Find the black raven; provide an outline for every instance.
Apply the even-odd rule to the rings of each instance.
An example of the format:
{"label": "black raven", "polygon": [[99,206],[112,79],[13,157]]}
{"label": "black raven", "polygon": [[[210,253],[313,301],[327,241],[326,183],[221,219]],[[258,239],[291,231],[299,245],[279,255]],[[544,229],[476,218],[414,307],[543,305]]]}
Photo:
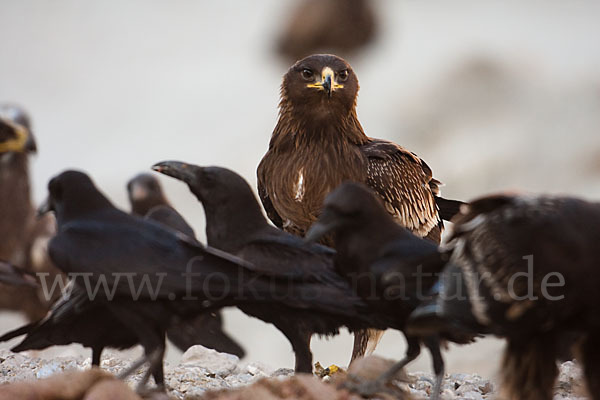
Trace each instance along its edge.
{"label": "black raven", "polygon": [[[159,222],[168,227],[194,238],[195,234],[194,230],[176,210],[170,205],[156,176],[146,173],[141,173],[132,178],[127,184],[127,191],[131,206],[131,213],[140,216]],[[244,349],[223,330],[223,321],[220,311],[216,311],[203,313],[192,319],[183,321],[178,325],[172,327],[167,330],[167,338],[183,352],[193,345],[199,344],[218,351],[236,355],[241,358],[245,355]]]}
{"label": "black raven", "polygon": [[[58,233],[49,243],[49,253],[55,264],[71,277],[73,288],[67,301],[60,302],[45,322],[50,320],[57,332],[63,325],[61,316],[69,316],[66,324],[70,334],[77,330],[87,339],[91,337],[98,342],[85,344],[92,347],[143,345],[146,357],[153,361],[149,369],[158,385],[163,385],[162,359],[166,329],[181,320],[225,306],[262,302],[287,305],[293,308],[310,309],[339,314],[354,312],[357,303],[338,304],[336,296],[324,296],[322,301],[313,301],[314,296],[322,294],[311,284],[274,279],[248,262],[217,249],[203,245],[194,239],[156,223],[118,210],[96,187],[85,173],[74,171],[66,171],[51,180],[48,186],[50,195],[45,210],[53,210],[57,217]],[[95,332],[81,332],[87,329]]]}
{"label": "black raven", "polygon": [[256,197],[247,182],[235,172],[219,167],[202,167],[173,161],[157,163],[153,168],[162,173],[184,181],[202,204],[206,215],[206,231],[208,244],[239,257],[255,265],[257,269],[264,273],[282,280],[300,281],[314,286],[317,295],[308,300],[308,304],[333,304],[332,310],[307,309],[292,309],[286,305],[276,304],[265,306],[261,304],[237,306],[245,313],[275,325],[290,341],[296,356],[295,368],[297,372],[312,372],[312,354],[310,350],[310,339],[313,334],[333,335],[338,333],[340,327],[345,326],[352,330],[371,327],[374,323],[367,314],[362,313],[364,305],[353,292],[345,280],[336,273],[333,264],[333,250],[318,244],[305,244],[302,239],[278,229],[267,222]]}
{"label": "black raven", "polygon": [[[422,343],[431,351],[436,379],[433,394],[438,397],[444,372],[444,364],[440,349],[440,338],[436,335],[423,337],[408,334],[404,327],[410,314],[420,303],[428,298],[428,293],[436,280],[436,274],[443,270],[446,255],[433,242],[418,237],[394,221],[385,208],[381,199],[365,185],[346,181],[327,196],[319,219],[307,232],[306,241],[315,241],[328,234],[333,234],[337,254],[335,260],[337,271],[351,283],[359,296],[369,304],[370,312],[390,322],[389,327],[403,331],[408,343],[407,356],[375,381],[361,384],[354,388],[365,394],[373,394],[380,390],[398,371],[419,355]],[[470,343],[473,339],[472,335],[444,337],[457,343]]]}

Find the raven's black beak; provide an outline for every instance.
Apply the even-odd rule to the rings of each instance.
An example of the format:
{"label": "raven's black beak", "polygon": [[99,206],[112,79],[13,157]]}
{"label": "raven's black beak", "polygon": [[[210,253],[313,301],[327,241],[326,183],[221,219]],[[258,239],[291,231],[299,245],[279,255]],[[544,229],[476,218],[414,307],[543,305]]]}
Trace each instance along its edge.
{"label": "raven's black beak", "polygon": [[466,337],[473,334],[481,334],[488,333],[488,329],[479,322],[473,314],[473,306],[469,296],[464,276],[460,268],[452,264],[447,264],[439,280],[431,289],[430,294],[433,298],[418,306],[411,314],[407,323],[406,332],[416,336],[430,336],[449,333]]}
{"label": "raven's black beak", "polygon": [[331,231],[330,227],[320,222],[315,222],[310,228],[306,234],[304,238],[305,242],[312,243],[317,242],[324,236]]}
{"label": "raven's black beak", "polygon": [[34,277],[20,270],[16,267],[4,261],[0,261],[0,282],[15,286],[23,286],[38,287],[37,283]]}
{"label": "raven's black beak", "polygon": [[37,212],[37,218],[41,217],[49,212],[53,211],[52,203],[50,198],[49,197],[38,207]]}
{"label": "raven's black beak", "polygon": [[192,165],[181,162],[175,161],[163,161],[165,162],[160,162],[151,167],[153,170],[182,181],[186,183],[190,183],[194,181],[196,177],[194,170]]}
{"label": "raven's black beak", "polygon": [[317,242],[321,239],[326,235],[332,233],[340,224],[340,220],[325,209],[319,218],[319,220],[312,225],[306,234],[304,240],[309,243]]}

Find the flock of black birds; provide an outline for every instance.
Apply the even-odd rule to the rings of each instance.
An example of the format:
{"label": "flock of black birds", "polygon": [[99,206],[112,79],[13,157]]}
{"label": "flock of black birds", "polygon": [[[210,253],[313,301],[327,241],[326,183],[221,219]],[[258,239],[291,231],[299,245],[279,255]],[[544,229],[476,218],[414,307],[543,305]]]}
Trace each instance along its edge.
{"label": "flock of black birds", "polygon": [[[26,335],[14,352],[77,342],[92,349],[92,364],[99,365],[103,348],[125,349],[140,343],[157,386],[165,385],[162,364],[166,336],[183,350],[196,343],[243,357],[244,350],[223,330],[220,309],[230,305],[273,325],[289,339],[296,356],[295,371],[312,373],[311,337],[315,334],[334,336],[342,326],[355,333],[354,358],[364,355],[386,328],[404,333],[408,346],[405,358],[375,381],[355,380],[345,386],[367,397],[382,391],[399,370],[417,357],[423,345],[431,354],[436,378],[431,397],[438,398],[444,374],[443,345],[448,342],[467,344],[489,333],[506,339],[502,387],[508,398],[550,399],[566,341],[582,365],[591,397],[600,398],[600,297],[595,245],[600,236],[600,204],[567,197],[492,195],[466,203],[442,198],[429,166],[415,154],[394,143],[366,136],[356,114],[358,79],[347,61],[332,55],[313,55],[296,62],[283,77],[279,119],[267,151],[258,168],[258,197],[243,178],[231,170],[173,161],[158,162],[151,169],[184,182],[205,209],[207,244],[200,243],[184,218],[169,204],[155,176],[142,173],[127,184],[132,213],[118,210],[85,173],[71,170],[60,173],[48,183],[49,197],[39,213],[53,212],[57,224],[44,253],[54,266],[53,275],[70,279],[62,295],[50,307],[37,303],[46,316],[30,315],[31,323],[1,336],[0,341]],[[17,196],[14,185],[29,185],[27,162],[34,135],[24,111],[6,105],[0,119],[0,189],[2,216],[24,215],[21,221],[7,218],[0,221],[4,246],[18,234],[22,237],[0,255],[0,287],[3,292],[13,285],[36,292],[37,271],[28,260],[41,258],[34,229],[21,233],[34,220],[28,189]],[[454,222],[448,241],[440,245],[445,220]]]}

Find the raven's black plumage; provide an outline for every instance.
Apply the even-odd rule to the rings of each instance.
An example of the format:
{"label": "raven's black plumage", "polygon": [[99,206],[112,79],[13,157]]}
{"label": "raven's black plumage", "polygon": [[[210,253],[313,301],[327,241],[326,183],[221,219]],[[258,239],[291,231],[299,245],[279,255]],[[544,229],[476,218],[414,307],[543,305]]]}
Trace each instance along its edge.
{"label": "raven's black plumage", "polygon": [[[311,310],[330,313],[353,313],[359,300],[339,306],[336,295],[328,296],[327,288],[316,288],[308,282],[294,282],[270,276],[248,262],[211,247],[204,246],[194,239],[166,228],[160,224],[133,216],[116,209],[85,174],[75,171],[66,171],[50,181],[48,207],[54,210],[57,217],[58,232],[49,245],[50,254],[56,265],[67,274],[86,274],[87,279],[73,277],[74,289],[68,301],[59,303],[48,319],[40,324],[56,329],[53,334],[65,329],[71,334],[79,330],[78,342],[81,337],[94,343],[86,343],[90,347],[142,345],[147,356],[154,361],[150,369],[158,384],[163,384],[162,357],[164,350],[165,330],[174,323],[198,314],[225,306],[266,302],[271,306],[286,305],[293,309]],[[313,301],[316,289],[324,289],[322,301]],[[104,281],[109,291],[100,289],[92,298],[94,288],[101,286]],[[21,332],[29,330],[25,326]]]}
{"label": "raven's black plumage", "polygon": [[[127,185],[128,196],[130,201],[132,214],[138,215],[161,223],[166,226],[189,236],[195,238],[195,233],[193,229],[185,220],[169,203],[157,178],[151,174],[143,173],[131,179]],[[245,355],[244,349],[223,330],[223,322],[220,311],[216,311],[204,313],[192,319],[183,321],[179,324],[168,329],[167,336],[170,341],[183,351],[194,345],[199,344],[218,351],[236,355],[241,358]]]}
{"label": "raven's black plumage", "polygon": [[594,398],[600,398],[600,294],[600,271],[598,267],[597,245],[600,238],[600,204],[567,197],[497,195],[479,199],[464,207],[456,222],[448,246],[452,253],[439,285],[440,293],[437,303],[415,311],[409,327],[415,332],[432,333],[466,330],[488,332],[507,338],[507,344],[501,369],[507,398],[538,400],[552,399],[554,382],[558,374],[556,361],[564,354],[564,341],[577,344],[590,394]]}
{"label": "raven's black plumage", "polygon": [[[294,309],[285,305],[275,304],[240,305],[240,309],[250,315],[275,325],[288,338],[296,354],[296,372],[312,372],[312,355],[310,351],[310,337],[315,333],[329,335],[336,334],[341,326],[346,326],[351,330],[368,327],[375,323],[367,314],[361,315],[363,304],[353,293],[348,283],[335,272],[333,264],[333,250],[316,244],[305,244],[301,239],[271,226],[263,215],[258,202],[247,182],[233,171],[217,167],[202,167],[176,162],[166,162],[155,165],[156,170],[186,182],[190,189],[203,204],[207,220],[206,232],[209,245],[236,255],[254,264],[257,271],[280,280],[303,282],[313,287],[316,295],[307,300],[306,309]],[[315,306],[322,304],[332,304],[332,309],[325,310]]]}
{"label": "raven's black plumage", "polygon": [[[129,347],[131,338],[144,347],[146,355],[152,355],[151,360],[162,361],[165,330],[177,320],[227,305],[236,305],[245,302],[266,301],[276,298],[278,302],[300,307],[306,306],[302,301],[311,291],[311,287],[292,286],[274,283],[253,271],[251,264],[214,248],[204,246],[195,240],[166,228],[159,224],[120,211],[96,188],[90,178],[81,172],[66,171],[50,181],[48,208],[55,210],[59,231],[49,244],[50,257],[61,270],[69,274],[86,274],[89,284],[82,278],[73,278],[72,282],[76,289],[71,296],[72,300],[65,302],[65,310],[59,305],[50,316],[56,323],[55,329],[62,329],[61,315],[72,315],[71,310],[81,312],[66,323],[69,331],[91,329],[99,332],[79,332],[95,341],[90,347],[108,345],[118,347],[110,340],[122,339]],[[156,362],[150,367],[157,383],[162,384],[162,362]],[[104,281],[109,290],[99,290],[92,299],[93,289],[99,286]],[[333,304],[317,304],[325,309],[333,309]],[[109,331],[108,337],[99,334],[102,330]],[[181,275],[187,271],[195,274],[187,277]],[[118,324],[126,329],[112,330]],[[85,323],[79,326],[82,317]]]}
{"label": "raven's black plumage", "polygon": [[[444,368],[440,350],[440,340],[438,336],[423,337],[406,333],[405,325],[411,312],[426,298],[436,279],[435,275],[444,268],[445,256],[434,243],[416,236],[395,222],[386,210],[381,200],[367,187],[358,183],[346,182],[327,196],[320,218],[307,233],[306,239],[310,241],[318,240],[326,234],[333,234],[336,250],[335,264],[339,273],[351,282],[357,293],[370,307],[369,312],[389,322],[389,327],[404,331],[408,344],[407,356],[374,384],[369,384],[360,390],[376,390],[406,364],[416,358],[420,352],[421,343],[425,344],[432,354],[437,380],[435,388],[440,389]],[[444,337],[458,343],[469,343],[473,340],[473,335]]]}

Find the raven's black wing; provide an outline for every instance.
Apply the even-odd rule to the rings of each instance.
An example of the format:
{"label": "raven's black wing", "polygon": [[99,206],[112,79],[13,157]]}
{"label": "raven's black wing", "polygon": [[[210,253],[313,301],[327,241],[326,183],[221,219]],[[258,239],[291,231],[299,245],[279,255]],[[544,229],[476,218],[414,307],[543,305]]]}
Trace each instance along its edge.
{"label": "raven's black wing", "polygon": [[152,208],[148,212],[144,217],[144,218],[156,221],[168,227],[193,238],[195,234],[194,230],[176,210],[169,206],[161,205]]}
{"label": "raven's black wing", "polygon": [[253,269],[260,273],[275,277],[299,281],[329,284],[340,287],[345,285],[344,279],[336,272],[333,260],[334,250],[323,245],[305,243],[301,238],[274,228],[270,227],[261,231],[261,233],[248,239],[244,247],[237,255],[253,264]]}
{"label": "raven's black wing", "polygon": [[122,213],[111,213],[94,219],[72,221],[62,226],[57,235],[50,241],[49,248],[50,256],[58,268],[76,279],[83,279],[77,283],[86,285],[85,274],[89,274],[89,290],[99,289],[107,291],[108,295],[132,295],[139,298],[162,298],[185,291],[187,283],[183,274],[187,271],[202,273],[194,279],[195,284],[201,285],[202,280],[211,274],[218,273],[230,274],[236,276],[239,268],[247,267],[248,263],[220,251],[203,246],[198,242],[182,234],[178,234],[168,230],[156,223]]}

